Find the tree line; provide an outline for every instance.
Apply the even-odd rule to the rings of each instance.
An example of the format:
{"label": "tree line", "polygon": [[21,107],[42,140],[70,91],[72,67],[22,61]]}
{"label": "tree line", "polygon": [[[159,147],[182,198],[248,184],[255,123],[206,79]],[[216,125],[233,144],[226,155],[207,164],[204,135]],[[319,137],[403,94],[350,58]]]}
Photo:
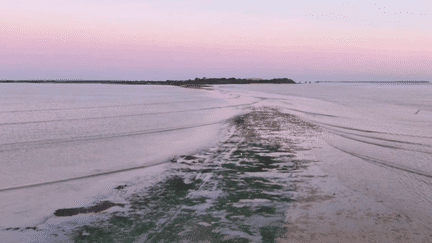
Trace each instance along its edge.
{"label": "tree line", "polygon": [[291,79],[285,78],[263,79],[248,79],[226,78],[207,78],[196,78],[193,80],[170,80],[162,81],[130,80],[0,80],[0,83],[93,83],[116,84],[122,84],[145,85],[174,85],[178,86],[185,85],[204,85],[227,84],[247,84],[260,83],[295,84],[295,82]]}

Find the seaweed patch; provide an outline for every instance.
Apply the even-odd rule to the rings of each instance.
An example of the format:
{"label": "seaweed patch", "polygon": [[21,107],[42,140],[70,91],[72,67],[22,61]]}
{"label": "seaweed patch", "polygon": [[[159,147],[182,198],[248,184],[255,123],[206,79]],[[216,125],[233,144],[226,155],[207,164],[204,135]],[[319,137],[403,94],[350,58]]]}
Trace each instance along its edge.
{"label": "seaweed patch", "polygon": [[102,201],[95,205],[90,207],[70,208],[63,209],[59,209],[54,212],[54,215],[57,216],[61,217],[70,216],[81,214],[96,213],[98,213],[105,210],[110,208],[116,206],[124,207],[124,204],[114,203],[107,201]]}
{"label": "seaweed patch", "polygon": [[[76,242],[256,242],[272,242],[285,232],[284,221],[285,211],[290,207],[296,186],[289,174],[294,172],[305,166],[310,162],[295,158],[296,150],[303,149],[283,133],[286,129],[296,129],[296,133],[315,127],[292,116],[288,116],[273,109],[261,108],[233,120],[230,137],[215,148],[192,155],[181,156],[170,160],[170,176],[150,187],[131,193],[125,198],[129,203],[125,205],[129,211],[112,213],[107,219],[76,227],[68,235]],[[69,215],[93,210],[93,208],[59,209],[55,214]],[[285,124],[292,126],[287,128]]]}

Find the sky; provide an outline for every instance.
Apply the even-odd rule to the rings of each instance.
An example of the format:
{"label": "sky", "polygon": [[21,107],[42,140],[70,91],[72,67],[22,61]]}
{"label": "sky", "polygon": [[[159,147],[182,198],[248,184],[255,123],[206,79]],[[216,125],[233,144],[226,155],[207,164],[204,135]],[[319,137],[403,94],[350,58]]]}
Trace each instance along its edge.
{"label": "sky", "polygon": [[391,0],[334,0],[330,1],[314,0],[291,1],[283,0],[249,1],[215,0],[160,0],[156,1],[136,0],[0,0],[0,80],[46,79],[123,80],[181,80],[198,78],[290,78],[297,82],[310,81],[351,81],[432,80],[432,0],[395,1]]}

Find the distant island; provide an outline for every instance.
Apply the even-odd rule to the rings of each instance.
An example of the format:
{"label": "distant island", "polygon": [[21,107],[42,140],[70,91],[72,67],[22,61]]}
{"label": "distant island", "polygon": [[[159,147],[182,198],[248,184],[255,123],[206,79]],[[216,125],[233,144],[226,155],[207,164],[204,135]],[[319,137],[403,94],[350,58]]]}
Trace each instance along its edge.
{"label": "distant island", "polygon": [[229,84],[256,84],[260,83],[283,84],[297,84],[291,79],[286,78],[264,79],[248,79],[226,78],[207,78],[196,78],[193,80],[177,80],[155,81],[137,80],[133,81],[129,80],[68,80],[64,79],[60,80],[0,80],[0,83],[83,83],[87,84],[91,83],[114,84],[145,85],[164,85],[187,86],[202,86],[206,85]]}

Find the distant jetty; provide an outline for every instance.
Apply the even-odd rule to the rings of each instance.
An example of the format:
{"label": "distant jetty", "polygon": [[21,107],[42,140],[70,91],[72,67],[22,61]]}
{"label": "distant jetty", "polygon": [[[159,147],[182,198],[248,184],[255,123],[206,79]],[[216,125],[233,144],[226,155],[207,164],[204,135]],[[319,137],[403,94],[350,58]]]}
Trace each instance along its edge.
{"label": "distant jetty", "polygon": [[427,84],[431,83],[428,81],[315,81],[315,83],[368,83],[373,84],[392,85],[396,85],[413,84]]}
{"label": "distant jetty", "polygon": [[260,83],[283,84],[297,84],[291,79],[286,78],[264,79],[247,79],[225,78],[197,78],[193,80],[175,80],[157,81],[135,80],[70,80],[66,79],[56,80],[0,80],[0,83],[58,83],[63,84],[68,83],[91,84],[118,84],[141,85],[169,85],[193,87],[197,87],[207,85],[232,84],[256,84]]}

